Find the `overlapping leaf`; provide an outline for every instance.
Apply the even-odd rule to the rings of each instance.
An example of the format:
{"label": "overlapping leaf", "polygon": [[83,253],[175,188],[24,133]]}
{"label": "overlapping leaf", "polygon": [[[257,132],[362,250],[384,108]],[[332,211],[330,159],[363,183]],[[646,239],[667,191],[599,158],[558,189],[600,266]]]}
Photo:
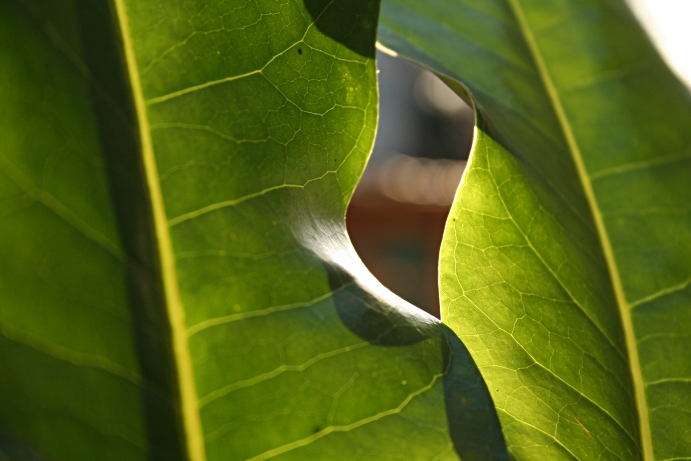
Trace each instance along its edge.
{"label": "overlapping leaf", "polygon": [[280,459],[379,460],[506,459],[505,447],[488,392],[465,348],[452,332],[382,288],[361,265],[344,233],[344,210],[372,146],[377,118],[376,72],[373,58],[378,2],[349,0],[262,1],[22,1],[0,4],[0,216],[0,424],[48,460],[251,460]]}
{"label": "overlapping leaf", "polygon": [[428,2],[385,0],[378,38],[384,45],[435,70],[465,97],[472,96],[478,119],[473,153],[447,225],[441,259],[442,318],[467,344],[486,379],[498,409],[509,448],[518,459],[687,459],[691,454],[691,362],[689,358],[691,314],[691,187],[691,98],[688,90],[671,75],[622,1],[446,0]]}

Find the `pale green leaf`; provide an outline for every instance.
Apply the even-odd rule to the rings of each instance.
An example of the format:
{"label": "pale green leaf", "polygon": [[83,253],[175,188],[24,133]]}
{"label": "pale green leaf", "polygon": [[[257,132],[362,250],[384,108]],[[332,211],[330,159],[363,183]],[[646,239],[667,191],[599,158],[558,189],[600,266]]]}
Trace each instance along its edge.
{"label": "pale green leaf", "polygon": [[678,460],[691,458],[691,259],[691,98],[688,91],[667,69],[623,1],[560,0],[556,1],[518,0],[384,0],[378,38],[384,46],[432,68],[464,97],[471,96],[476,108],[477,126],[473,151],[448,222],[441,257],[442,318],[468,346],[495,400],[509,450],[518,459],[613,459]]}

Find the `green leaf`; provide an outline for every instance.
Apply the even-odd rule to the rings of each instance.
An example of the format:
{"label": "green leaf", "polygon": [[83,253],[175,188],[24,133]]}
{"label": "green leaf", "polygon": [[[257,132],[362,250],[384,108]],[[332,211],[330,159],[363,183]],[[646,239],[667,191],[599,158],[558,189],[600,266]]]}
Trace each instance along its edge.
{"label": "green leaf", "polygon": [[43,461],[34,453],[23,443],[0,427],[0,461]]}
{"label": "green leaf", "polygon": [[688,459],[691,455],[691,362],[688,351],[691,346],[691,187],[691,98],[689,92],[667,69],[623,1],[452,0],[384,0],[378,38],[384,46],[430,67],[462,95],[473,99],[478,117],[473,151],[448,222],[441,254],[442,318],[468,346],[490,388],[510,451],[517,459]]}
{"label": "green leaf", "polygon": [[374,47],[379,3],[373,0],[242,1],[24,0],[0,4],[0,335],[0,424],[47,460],[335,460],[467,460],[508,459],[504,442],[488,391],[465,347],[447,327],[384,289],[358,260],[345,232],[344,211],[372,147],[378,114]]}

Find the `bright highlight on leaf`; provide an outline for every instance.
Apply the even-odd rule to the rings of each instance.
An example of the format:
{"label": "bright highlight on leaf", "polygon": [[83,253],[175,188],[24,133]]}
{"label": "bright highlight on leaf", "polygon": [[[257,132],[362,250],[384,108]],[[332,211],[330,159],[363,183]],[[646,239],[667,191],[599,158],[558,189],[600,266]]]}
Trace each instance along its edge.
{"label": "bright highlight on leaf", "polygon": [[[145,0],[20,0],[0,4],[0,369],[0,458],[54,460],[437,460],[622,459],[668,460],[691,458],[690,338],[691,227],[688,214],[691,137],[691,103],[688,91],[670,75],[621,2],[497,0],[386,0],[381,8],[376,0],[149,1]],[[428,66],[477,109],[477,128],[472,155],[449,220],[440,258],[444,325],[386,290],[358,260],[345,231],[344,212],[373,144],[377,118],[377,86],[374,53],[376,37],[385,47]]]}

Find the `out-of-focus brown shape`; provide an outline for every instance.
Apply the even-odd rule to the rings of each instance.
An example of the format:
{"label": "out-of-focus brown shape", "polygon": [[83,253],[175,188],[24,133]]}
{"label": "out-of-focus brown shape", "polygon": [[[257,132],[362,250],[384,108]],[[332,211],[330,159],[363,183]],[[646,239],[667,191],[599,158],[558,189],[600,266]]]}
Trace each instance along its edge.
{"label": "out-of-focus brown shape", "polygon": [[381,282],[399,296],[439,317],[438,258],[444,227],[454,195],[465,167],[465,161],[435,160],[395,155],[381,163],[369,166],[356,190],[348,210],[346,222],[353,244],[364,263]]}

